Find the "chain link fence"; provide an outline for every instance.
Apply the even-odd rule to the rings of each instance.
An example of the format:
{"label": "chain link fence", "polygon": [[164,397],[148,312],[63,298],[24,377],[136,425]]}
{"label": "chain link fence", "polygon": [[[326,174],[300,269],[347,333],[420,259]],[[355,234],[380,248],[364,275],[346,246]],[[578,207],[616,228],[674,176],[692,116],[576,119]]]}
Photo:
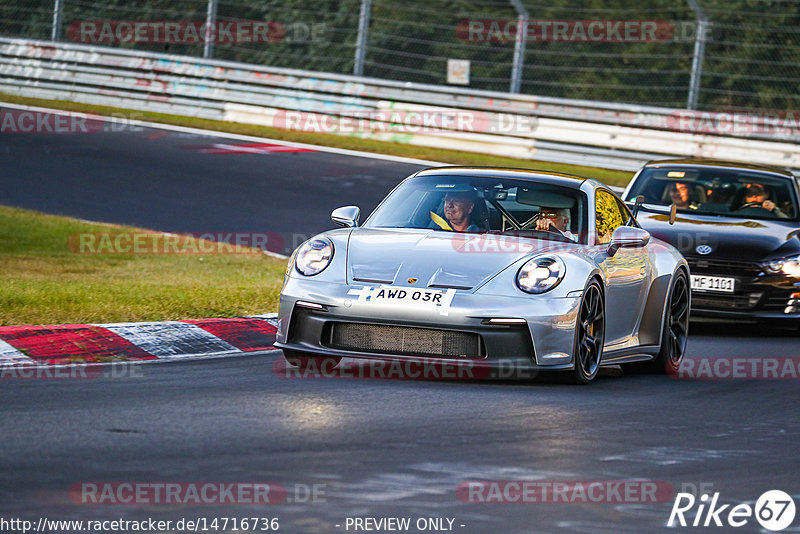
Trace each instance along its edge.
{"label": "chain link fence", "polygon": [[[745,110],[792,111],[800,104],[800,0],[651,0],[634,7],[626,0],[552,0],[544,4],[534,0],[341,0],[337,1],[191,0],[0,0],[0,35],[111,46],[344,74],[361,73],[365,76],[393,80],[448,85],[448,60],[468,60],[468,84],[459,87],[556,97],[716,111]],[[205,36],[207,20],[213,22],[215,38]],[[166,22],[178,23],[178,30],[170,36]],[[140,34],[135,22],[150,24]],[[467,74],[461,62],[461,81],[466,81]],[[695,82],[695,97],[689,96]]]}

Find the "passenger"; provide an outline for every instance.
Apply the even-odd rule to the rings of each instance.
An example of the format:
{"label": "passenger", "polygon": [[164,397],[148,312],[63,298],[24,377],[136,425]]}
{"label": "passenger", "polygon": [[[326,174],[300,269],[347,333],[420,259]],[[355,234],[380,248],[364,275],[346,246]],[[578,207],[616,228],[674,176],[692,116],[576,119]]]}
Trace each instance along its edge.
{"label": "passenger", "polygon": [[669,184],[669,194],[672,205],[673,204],[679,209],[695,209],[698,207],[692,203],[690,199],[690,192],[689,187],[686,183],[678,182],[673,182]]}
{"label": "passenger", "polygon": [[569,231],[570,221],[570,213],[568,209],[564,208],[559,208],[541,207],[539,211],[539,217],[536,222],[536,229],[544,231],[553,231],[553,227],[559,233],[573,241],[577,241],[577,237]]}

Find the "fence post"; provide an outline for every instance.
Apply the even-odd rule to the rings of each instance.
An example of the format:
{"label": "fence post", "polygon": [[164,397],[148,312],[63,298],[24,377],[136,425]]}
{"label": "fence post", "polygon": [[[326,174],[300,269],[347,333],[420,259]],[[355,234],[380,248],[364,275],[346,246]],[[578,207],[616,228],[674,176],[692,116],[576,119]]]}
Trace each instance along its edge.
{"label": "fence post", "polygon": [[697,107],[704,59],[704,53],[708,20],[706,15],[697,0],[687,0],[696,17],[697,23],[691,72],[690,84],[687,105],[687,109],[694,111]]}
{"label": "fence post", "polygon": [[357,76],[363,76],[364,64],[366,49],[368,29],[370,17],[371,4],[371,0],[362,0],[361,5],[357,41],[356,46],[354,67],[353,74]]}
{"label": "fence post", "polygon": [[519,93],[521,88],[522,73],[527,35],[527,24],[529,16],[527,11],[520,0],[510,0],[517,13],[518,19],[518,25],[513,56],[513,61],[509,93]]}
{"label": "fence post", "polygon": [[215,29],[215,25],[217,12],[217,7],[216,0],[208,0],[204,42],[203,58],[208,59],[212,58],[213,55],[214,43],[217,33]]}
{"label": "fence post", "polygon": [[54,0],[54,6],[52,26],[51,33],[51,41],[59,41],[61,37],[61,28],[63,8],[63,0]]}

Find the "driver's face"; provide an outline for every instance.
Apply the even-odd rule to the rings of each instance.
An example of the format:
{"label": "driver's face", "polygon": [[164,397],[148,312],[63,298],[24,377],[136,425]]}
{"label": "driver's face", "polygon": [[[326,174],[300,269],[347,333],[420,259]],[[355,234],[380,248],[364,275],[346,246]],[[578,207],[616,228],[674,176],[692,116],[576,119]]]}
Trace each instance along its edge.
{"label": "driver's face", "polygon": [[683,183],[675,183],[670,193],[671,199],[674,203],[679,204],[687,204],[689,199],[689,190],[687,185]]}
{"label": "driver's face", "polygon": [[766,200],[768,196],[764,187],[759,184],[748,184],[745,191],[745,203],[762,203]]}
{"label": "driver's face", "polygon": [[447,195],[444,200],[444,214],[447,220],[454,223],[459,224],[463,222],[469,217],[474,207],[474,203],[469,197],[462,195]]}

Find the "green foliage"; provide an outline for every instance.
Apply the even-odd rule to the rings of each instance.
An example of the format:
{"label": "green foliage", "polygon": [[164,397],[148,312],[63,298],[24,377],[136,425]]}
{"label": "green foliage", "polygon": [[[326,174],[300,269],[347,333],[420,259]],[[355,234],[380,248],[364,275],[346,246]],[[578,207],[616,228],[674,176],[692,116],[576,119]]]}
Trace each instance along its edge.
{"label": "green foliage", "polygon": [[[529,40],[526,44],[522,92],[554,97],[644,104],[680,108],[686,106],[694,48],[695,16],[686,0],[651,0],[633,5],[627,0],[525,0],[531,21],[659,21],[659,28],[673,29],[663,40],[644,42],[592,42]],[[700,108],[714,110],[748,109],[795,110],[800,101],[800,2],[781,0],[699,0],[710,22],[701,82]],[[445,85],[447,58],[471,60],[471,88],[507,92],[512,69],[514,42],[473,42],[457,33],[458,23],[473,20],[514,21],[518,16],[508,0],[372,0],[365,66],[365,76]],[[281,67],[349,74],[353,68],[361,0],[219,0],[217,11],[219,21],[250,20],[279,22],[287,33],[280,42],[216,44],[215,58]],[[205,20],[206,0],[94,0],[64,0],[64,28],[79,20]],[[0,4],[0,35],[48,39],[53,0],[20,0]],[[202,45],[160,44],[119,44],[124,47],[201,56]]]}
{"label": "green foliage", "polygon": [[596,232],[600,243],[609,243],[614,230],[624,223],[616,198],[604,191],[599,191],[596,196]]}

